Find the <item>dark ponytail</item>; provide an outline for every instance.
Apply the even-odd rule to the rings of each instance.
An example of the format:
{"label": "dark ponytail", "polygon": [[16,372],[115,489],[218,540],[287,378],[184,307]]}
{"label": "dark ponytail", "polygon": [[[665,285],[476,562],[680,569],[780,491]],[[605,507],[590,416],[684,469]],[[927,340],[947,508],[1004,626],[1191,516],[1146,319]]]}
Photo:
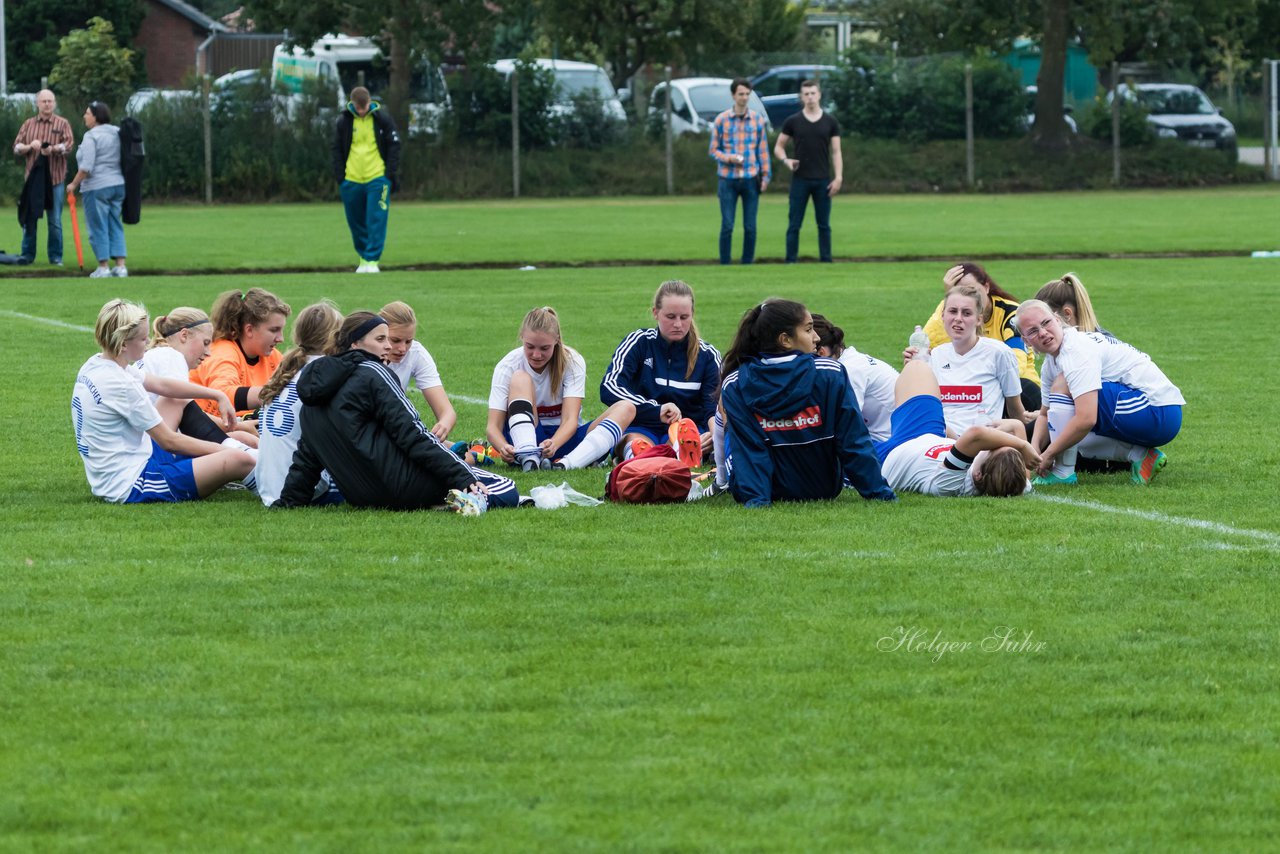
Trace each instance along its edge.
{"label": "dark ponytail", "polygon": [[723,359],[722,378],[726,377],[740,366],[747,358],[757,357],[763,353],[776,352],[778,337],[784,333],[792,333],[804,320],[807,309],[802,303],[784,299],[770,298],[747,311],[741,320],[733,342]]}

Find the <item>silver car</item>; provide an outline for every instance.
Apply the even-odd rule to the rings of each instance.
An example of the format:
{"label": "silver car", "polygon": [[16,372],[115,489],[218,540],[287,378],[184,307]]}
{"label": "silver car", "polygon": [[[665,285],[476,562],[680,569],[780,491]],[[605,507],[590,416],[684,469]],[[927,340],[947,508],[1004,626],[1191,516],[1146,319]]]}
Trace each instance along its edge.
{"label": "silver car", "polygon": [[[695,77],[671,80],[672,131],[675,136],[690,133],[710,133],[715,117],[734,105],[730,87],[732,80],[728,78]],[[667,86],[664,81],[653,89],[649,106],[649,126],[659,130],[665,120]],[[748,102],[748,108],[763,116],[767,127],[772,130],[765,107],[759,96],[753,91]]]}

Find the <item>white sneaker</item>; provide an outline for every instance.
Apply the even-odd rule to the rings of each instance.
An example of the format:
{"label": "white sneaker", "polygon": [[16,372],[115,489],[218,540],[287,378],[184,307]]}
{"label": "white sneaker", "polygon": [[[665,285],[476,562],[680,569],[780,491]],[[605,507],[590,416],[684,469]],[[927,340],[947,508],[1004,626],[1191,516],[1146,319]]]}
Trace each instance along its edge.
{"label": "white sneaker", "polygon": [[379,261],[367,261],[367,268],[366,272],[371,273],[380,273]]}
{"label": "white sneaker", "polygon": [[94,279],[107,278],[113,276],[109,267],[97,267],[89,274],[89,278]]}
{"label": "white sneaker", "polygon": [[369,272],[368,266],[368,262],[362,260],[358,267],[356,268],[355,273],[359,274],[363,274]]}
{"label": "white sneaker", "polygon": [[123,278],[128,276],[127,268],[123,266],[116,266],[111,268],[111,276]]}

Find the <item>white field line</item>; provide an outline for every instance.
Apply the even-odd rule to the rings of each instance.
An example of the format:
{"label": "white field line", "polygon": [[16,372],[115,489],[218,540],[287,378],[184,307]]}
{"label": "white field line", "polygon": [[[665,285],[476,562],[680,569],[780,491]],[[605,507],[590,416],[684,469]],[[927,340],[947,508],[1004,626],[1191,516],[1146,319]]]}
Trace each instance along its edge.
{"label": "white field line", "polygon": [[68,323],[59,320],[46,318],[5,310],[0,310],[0,315],[38,323],[78,332],[91,333],[95,330],[91,327],[87,327]]}
{"label": "white field line", "polygon": [[[23,313],[6,310],[0,310],[0,316],[4,316],[83,333],[93,333],[93,328],[68,323],[54,319],[35,316]],[[449,394],[451,399],[474,405],[488,406],[488,398],[479,398],[456,394]]]}
{"label": "white field line", "polygon": [[1133,508],[1117,507],[1096,502],[1059,496],[1050,496],[1038,493],[1032,497],[1040,501],[1071,506],[1106,513],[1130,516],[1150,521],[1186,528],[1204,530],[1217,534],[1251,538],[1262,541],[1272,548],[1280,548],[1280,535],[1266,531],[1238,528],[1219,523],[1186,517],[1174,516],[1154,511],[1139,510]]}

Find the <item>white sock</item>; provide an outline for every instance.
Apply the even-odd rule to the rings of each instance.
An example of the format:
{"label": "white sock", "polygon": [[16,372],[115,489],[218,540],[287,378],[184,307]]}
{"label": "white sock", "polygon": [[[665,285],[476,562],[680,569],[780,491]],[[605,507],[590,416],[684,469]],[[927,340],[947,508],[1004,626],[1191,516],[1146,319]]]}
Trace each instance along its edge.
{"label": "white sock", "polygon": [[[1074,400],[1069,396],[1057,394],[1049,394],[1049,409],[1047,419],[1051,441],[1060,434],[1075,413]],[[1074,446],[1059,452],[1052,468],[1052,474],[1057,477],[1066,478],[1074,474],[1077,460],[1077,448]]]}
{"label": "white sock", "polygon": [[713,455],[715,464],[715,481],[717,486],[727,486],[728,480],[728,471],[725,450],[725,425],[722,414],[717,410],[713,423],[712,434]]}
{"label": "white sock", "polygon": [[256,464],[259,458],[259,450],[249,446],[232,437],[228,437],[220,443],[222,447],[230,449],[243,451],[247,453],[252,457]]}
{"label": "white sock", "polygon": [[1077,446],[1079,453],[1093,459],[1136,462],[1141,460],[1145,456],[1147,448],[1123,442],[1119,440],[1090,433]]}
{"label": "white sock", "polygon": [[561,458],[560,463],[568,469],[578,469],[589,465],[604,456],[617,444],[621,437],[621,428],[611,420],[606,418],[587,433],[583,440],[573,451]]}
{"label": "white sock", "polygon": [[507,427],[512,439],[517,460],[522,462],[527,458],[531,457],[540,458],[533,415],[533,407],[532,402],[525,400],[515,400],[510,403],[508,411]]}

